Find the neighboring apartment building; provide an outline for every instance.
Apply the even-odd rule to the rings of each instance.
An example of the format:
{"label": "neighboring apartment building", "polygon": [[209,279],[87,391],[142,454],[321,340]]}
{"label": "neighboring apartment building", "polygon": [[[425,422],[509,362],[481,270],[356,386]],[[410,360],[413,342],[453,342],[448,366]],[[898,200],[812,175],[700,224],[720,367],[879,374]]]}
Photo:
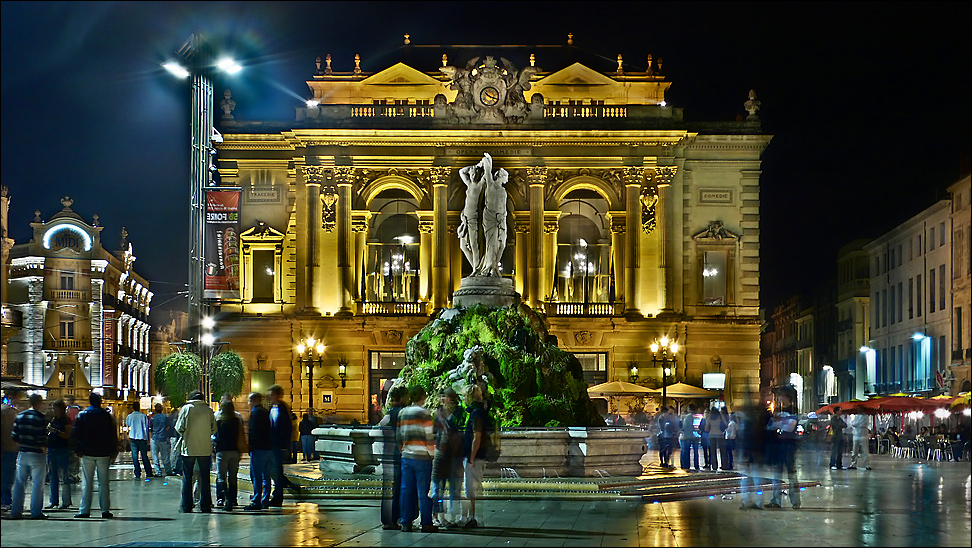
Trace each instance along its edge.
{"label": "neighboring apartment building", "polygon": [[843,402],[852,399],[863,399],[872,391],[866,379],[874,377],[868,373],[869,354],[864,349],[869,344],[870,334],[870,312],[872,304],[869,296],[870,276],[868,253],[864,248],[869,240],[857,238],[840,248],[837,258],[836,323],[836,342],[833,366],[836,379],[836,399]]}
{"label": "neighboring apartment building", "polygon": [[23,362],[9,361],[8,356],[8,342],[22,327],[22,313],[14,307],[10,306],[8,301],[9,253],[14,244],[14,240],[8,237],[8,220],[9,208],[11,200],[7,186],[0,185],[0,379],[10,382],[18,382],[22,380],[23,374]]}
{"label": "neighboring apartment building", "polygon": [[970,376],[970,365],[972,361],[972,301],[972,234],[972,190],[970,190],[970,176],[966,175],[957,182],[949,186],[948,190],[952,198],[952,205],[950,214],[952,241],[952,268],[951,277],[952,299],[952,336],[950,362],[949,387],[950,393],[955,394],[972,391],[972,376]]}
{"label": "neighboring apartment building", "polygon": [[951,355],[952,259],[951,200],[941,200],[863,247],[870,257],[871,335],[866,354],[868,370],[865,392],[886,395],[901,392],[927,396],[944,392],[944,379]]}
{"label": "neighboring apartment building", "polygon": [[[690,122],[664,100],[670,84],[657,59],[644,65],[610,61],[572,45],[526,46],[428,46],[411,43],[380,59],[320,59],[307,84],[314,99],[298,109],[295,122],[247,122],[230,113],[235,104],[225,100],[218,156],[221,190],[239,191],[239,247],[222,251],[240,261],[215,304],[220,337],[244,358],[248,381],[281,383],[297,409],[323,404],[307,397],[328,398],[337,420],[366,419],[386,380],[395,377],[405,360],[405,343],[440,310],[452,305],[452,295],[469,271],[456,236],[466,191],[458,169],[478,163],[486,152],[509,173],[506,248],[500,266],[524,301],[544,315],[562,347],[575,353],[592,379],[628,379],[630,363],[637,363],[648,382],[661,381],[661,368],[652,367],[648,343],[666,334],[682,343],[675,380],[697,382],[717,364],[733,372],[726,400],[749,397],[759,388],[759,184],[761,155],[772,137],[763,133],[752,101],[744,121]],[[308,382],[298,362],[297,345],[308,337],[326,341],[328,351]],[[346,373],[346,386],[333,387],[338,371]]]}
{"label": "neighboring apartment building", "polygon": [[9,361],[23,363],[22,382],[46,389],[50,399],[74,392],[83,402],[89,389],[100,390],[107,401],[130,401],[150,394],[149,327],[148,317],[152,295],[148,283],[133,270],[134,255],[123,227],[119,249],[114,254],[103,247],[97,216],[90,224],[72,210],[73,200],[67,196],[60,201],[64,208],[45,222],[38,211],[33,223],[33,237],[29,242],[15,245],[10,250],[10,276],[8,294],[10,306],[23,314],[23,328],[9,339]]}

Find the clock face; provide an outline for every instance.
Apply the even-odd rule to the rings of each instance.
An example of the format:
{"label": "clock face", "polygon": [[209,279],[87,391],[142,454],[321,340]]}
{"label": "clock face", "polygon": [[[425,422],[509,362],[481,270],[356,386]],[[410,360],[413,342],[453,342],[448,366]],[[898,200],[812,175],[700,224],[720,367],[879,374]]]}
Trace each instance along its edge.
{"label": "clock face", "polygon": [[482,103],[486,106],[493,106],[497,104],[499,100],[499,92],[496,88],[492,87],[487,87],[481,90],[480,99]]}

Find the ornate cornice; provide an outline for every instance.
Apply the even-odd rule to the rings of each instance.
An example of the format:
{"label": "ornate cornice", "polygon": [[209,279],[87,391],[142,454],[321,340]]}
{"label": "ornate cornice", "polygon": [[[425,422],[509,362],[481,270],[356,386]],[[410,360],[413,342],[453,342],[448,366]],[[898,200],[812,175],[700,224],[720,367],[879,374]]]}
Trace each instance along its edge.
{"label": "ornate cornice", "polygon": [[328,168],[324,166],[302,166],[301,168],[307,181],[314,184],[321,184],[327,178],[328,172]]}

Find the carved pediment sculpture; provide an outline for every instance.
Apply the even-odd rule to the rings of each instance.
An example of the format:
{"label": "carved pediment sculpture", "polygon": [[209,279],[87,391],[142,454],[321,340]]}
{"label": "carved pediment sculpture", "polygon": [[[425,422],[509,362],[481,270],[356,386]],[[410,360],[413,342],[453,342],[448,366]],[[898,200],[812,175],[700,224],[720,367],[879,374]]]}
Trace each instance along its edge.
{"label": "carved pediment sculpture", "polygon": [[715,220],[717,221],[710,221],[706,229],[692,236],[694,240],[714,240],[721,241],[723,240],[730,241],[738,239],[738,235],[726,229],[721,221]]}
{"label": "carved pediment sculpture", "polygon": [[382,336],[385,343],[391,345],[401,345],[403,337],[403,332],[398,330],[390,330],[382,332]]}
{"label": "carved pediment sculpture", "polygon": [[594,333],[590,331],[578,331],[574,333],[574,337],[577,344],[581,346],[587,346],[591,344],[594,338]]}
{"label": "carved pediment sculpture", "polygon": [[500,58],[501,66],[497,65],[496,58],[488,55],[481,62],[479,57],[472,58],[463,69],[451,65],[440,67],[441,72],[451,78],[450,89],[458,91],[455,101],[449,105],[437,98],[435,105],[448,117],[459,123],[480,123],[487,124],[520,123],[533,111],[539,108],[542,114],[542,103],[536,105],[526,102],[523,92],[531,88],[530,80],[532,76],[540,71],[539,67],[531,66],[518,71],[512,63],[504,58]]}

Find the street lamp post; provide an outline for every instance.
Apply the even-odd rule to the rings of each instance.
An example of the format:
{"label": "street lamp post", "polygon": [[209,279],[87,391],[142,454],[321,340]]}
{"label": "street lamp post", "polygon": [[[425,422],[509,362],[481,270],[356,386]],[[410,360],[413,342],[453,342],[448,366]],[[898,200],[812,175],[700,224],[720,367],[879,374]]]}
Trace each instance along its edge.
{"label": "street lamp post", "polygon": [[662,403],[663,407],[667,407],[667,379],[669,374],[673,372],[676,362],[677,353],[680,347],[678,343],[674,340],[670,340],[667,336],[662,336],[660,340],[656,339],[651,343],[650,347],[652,354],[652,362],[653,366],[661,365],[663,376],[662,381],[663,401]]}
{"label": "street lamp post", "polygon": [[308,408],[314,408],[313,395],[313,368],[315,364],[321,365],[326,347],[321,341],[317,341],[312,337],[304,341],[303,339],[297,347],[298,357],[298,361],[301,366],[306,365],[306,369],[308,384]]}
{"label": "street lamp post", "polygon": [[209,317],[208,305],[205,301],[205,255],[204,251],[205,203],[205,187],[214,185],[210,178],[211,156],[215,153],[214,142],[222,142],[222,138],[213,126],[213,87],[211,75],[214,66],[225,72],[232,74],[238,72],[242,67],[228,58],[214,64],[212,50],[200,34],[192,34],[177,52],[183,60],[166,62],[161,66],[179,78],[191,78],[191,152],[189,194],[190,217],[189,222],[189,249],[188,295],[189,335],[203,363],[202,390],[209,395],[208,363],[202,342],[204,334],[203,318]]}

